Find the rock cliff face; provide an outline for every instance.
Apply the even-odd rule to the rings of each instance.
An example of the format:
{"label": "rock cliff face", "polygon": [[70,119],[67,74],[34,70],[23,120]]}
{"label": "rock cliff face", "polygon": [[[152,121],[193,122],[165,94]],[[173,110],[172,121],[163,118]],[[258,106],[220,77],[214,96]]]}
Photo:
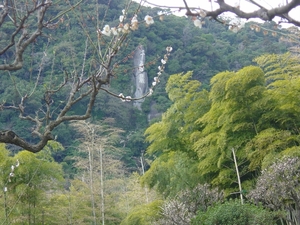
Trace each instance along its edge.
{"label": "rock cliff face", "polygon": [[[148,90],[148,78],[147,74],[144,69],[145,69],[145,51],[142,45],[140,45],[135,52],[134,55],[133,62],[134,60],[134,71],[135,89],[134,98],[139,98],[146,94]],[[141,110],[141,105],[144,100],[145,99],[141,99],[134,102],[134,106]]]}

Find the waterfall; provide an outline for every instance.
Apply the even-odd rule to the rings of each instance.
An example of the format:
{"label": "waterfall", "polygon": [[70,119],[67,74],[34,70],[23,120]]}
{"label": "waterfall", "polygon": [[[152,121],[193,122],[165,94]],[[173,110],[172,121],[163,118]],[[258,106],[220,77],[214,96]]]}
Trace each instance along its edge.
{"label": "waterfall", "polygon": [[[139,45],[134,54],[133,60],[134,66],[134,73],[135,89],[134,98],[139,98],[146,94],[148,90],[148,77],[146,72],[145,71],[145,51],[143,46],[141,45]],[[141,105],[144,100],[145,99],[141,99],[141,100],[134,101],[134,106],[141,110]]]}

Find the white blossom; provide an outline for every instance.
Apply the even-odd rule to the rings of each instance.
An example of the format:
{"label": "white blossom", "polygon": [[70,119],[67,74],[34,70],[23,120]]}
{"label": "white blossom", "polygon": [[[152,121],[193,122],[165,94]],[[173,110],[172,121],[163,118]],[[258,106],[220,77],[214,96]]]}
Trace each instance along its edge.
{"label": "white blossom", "polygon": [[20,164],[18,158],[17,160],[16,167],[19,167]]}
{"label": "white blossom", "polygon": [[160,11],[156,14],[158,14],[160,20],[163,21],[164,17],[164,13],[161,11]]}
{"label": "white blossom", "polygon": [[[245,24],[245,20],[243,20],[239,18],[234,18],[236,19],[231,20],[229,24],[229,30],[230,30],[235,33],[237,33],[240,29],[244,28]],[[255,26],[250,26],[251,29],[257,29],[257,27]]]}
{"label": "white blossom", "polygon": [[136,13],[131,20],[131,23],[137,23],[138,22],[137,15]]}
{"label": "white blossom", "polygon": [[15,168],[15,166],[13,164],[11,167],[11,171],[13,172]]}
{"label": "white blossom", "polygon": [[235,33],[237,33],[239,30],[240,29],[236,26],[229,26],[229,30],[230,30]]}
{"label": "white blossom", "polygon": [[122,102],[123,102],[127,101],[125,99],[125,97],[122,92],[121,94],[120,92],[119,97],[120,97]]}
{"label": "white blossom", "polygon": [[127,102],[129,102],[133,99],[132,98],[131,96],[126,96],[126,98],[125,98]]}
{"label": "white blossom", "polygon": [[145,16],[145,21],[147,25],[150,25],[154,23],[154,21],[152,17],[148,15]]}
{"label": "white blossom", "polygon": [[163,59],[161,59],[161,63],[164,64],[166,64],[166,61]]}
{"label": "white blossom", "polygon": [[131,22],[131,29],[133,30],[137,30],[138,28],[138,22],[137,15],[135,14],[132,19]]}
{"label": "white blossom", "polygon": [[166,49],[167,52],[170,52],[174,49],[170,46],[168,46]]}
{"label": "white blossom", "polygon": [[123,31],[123,27],[121,26],[120,25],[117,29],[118,33],[122,32]]}
{"label": "white blossom", "polygon": [[148,96],[151,96],[153,93],[153,89],[151,87],[149,90]]}
{"label": "white blossom", "polygon": [[4,192],[7,192],[7,187],[4,187]]}
{"label": "white blossom", "polygon": [[125,15],[120,15],[119,17],[119,21],[122,23],[125,17],[123,16]]}
{"label": "white blossom", "polygon": [[194,21],[194,25],[197,27],[202,28],[202,21],[198,20],[200,19],[195,19]]}
{"label": "white blossom", "polygon": [[125,33],[128,33],[129,31],[130,26],[129,25],[127,22],[124,26],[122,31]]}
{"label": "white blossom", "polygon": [[237,26],[241,29],[245,27],[245,20],[241,20],[239,26]]}
{"label": "white blossom", "polygon": [[116,27],[112,27],[114,28],[111,28],[111,31],[114,36],[118,35],[118,31]]}
{"label": "white blossom", "polygon": [[133,30],[137,30],[138,28],[138,23],[135,23],[133,24],[129,27]]}
{"label": "white blossom", "polygon": [[109,25],[105,25],[102,31],[102,35],[103,34],[107,36],[110,36],[111,34],[111,30]]}
{"label": "white blossom", "polygon": [[152,85],[153,87],[156,86],[157,82],[153,81],[155,82],[152,82]]}

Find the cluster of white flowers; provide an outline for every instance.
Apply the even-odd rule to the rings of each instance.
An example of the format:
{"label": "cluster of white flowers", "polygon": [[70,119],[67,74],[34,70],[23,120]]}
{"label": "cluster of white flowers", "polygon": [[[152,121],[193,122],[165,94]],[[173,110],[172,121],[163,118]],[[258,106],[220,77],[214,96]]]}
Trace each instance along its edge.
{"label": "cluster of white flowers", "polygon": [[203,20],[203,18],[205,18],[207,14],[206,13],[204,10],[200,9],[200,10],[199,14],[201,18],[200,19],[195,17],[192,18],[193,22],[194,20],[194,25],[199,28],[201,29],[203,24],[205,23]]}
{"label": "cluster of white flowers", "polygon": [[131,20],[131,27],[129,27],[133,30],[137,30],[138,28],[138,21],[136,13]]}
{"label": "cluster of white flowers", "polygon": [[[133,31],[138,29],[139,22],[138,19],[137,14],[136,14],[131,18],[130,23],[125,23],[126,19],[126,12],[123,8],[122,13],[123,14],[119,16],[119,25],[116,27],[111,27],[107,24],[104,26],[102,32],[100,29],[98,30],[97,31],[99,37],[101,37],[102,34],[106,36],[111,36],[112,33],[115,36],[121,33],[129,33],[131,29]],[[146,15],[144,19],[147,26],[148,26],[154,23],[153,17]]]}
{"label": "cluster of white flowers", "polygon": [[131,96],[126,96],[126,97],[122,94],[124,93],[121,93],[118,95],[122,102],[129,102],[133,99],[132,98]]}
{"label": "cluster of white flowers", "polygon": [[[256,30],[254,31],[258,32],[262,31],[264,35],[268,35],[269,33],[270,32],[272,36],[276,37],[279,34],[275,31],[271,30],[267,28],[261,27],[259,25],[255,24],[251,24],[250,27],[251,30]],[[280,37],[281,42],[282,41],[284,41],[286,40],[282,37]],[[279,27],[275,26],[274,25],[274,29],[276,29]]]}
{"label": "cluster of white flowers", "polygon": [[[228,29],[235,33],[237,33],[240,29],[244,28],[245,24],[245,20],[241,20],[240,18],[236,18],[232,20],[231,20],[228,27],[230,28]],[[207,15],[206,11],[200,9],[199,13],[199,17],[193,17],[192,19],[195,26],[201,29],[203,24],[205,24],[204,20],[203,20]],[[238,8],[240,7],[239,4],[236,4],[235,7]]]}
{"label": "cluster of white flowers", "polygon": [[203,24],[205,23],[205,22],[198,19],[195,19],[194,21],[194,25],[199,28],[201,29]]}
{"label": "cluster of white flowers", "polygon": [[[8,181],[9,182],[11,182],[11,178],[15,176],[14,172],[15,170],[15,168],[19,167],[20,164],[18,158],[16,164],[11,166],[11,170],[9,174]],[[7,187],[5,186],[4,188],[4,192],[7,192]]]}
{"label": "cluster of white flowers", "polygon": [[9,175],[9,179],[8,181],[11,182],[11,179],[10,178],[13,177],[14,177],[14,172],[15,168],[19,167],[20,164],[18,158],[16,164],[17,165],[12,165],[11,167],[11,171]]}
{"label": "cluster of white flowers", "polygon": [[230,30],[235,33],[236,33],[243,28],[244,28],[245,24],[245,20],[239,19],[241,18],[237,18],[232,20],[231,20],[229,24],[229,28],[228,26],[229,30]]}
{"label": "cluster of white flowers", "polygon": [[[170,46],[166,48],[166,53],[162,59],[161,60],[161,64],[158,68],[157,76],[155,76],[151,86],[149,89],[149,91],[146,96],[151,96],[153,94],[153,90],[156,85],[160,82],[160,77],[165,68],[165,65],[167,62],[171,52],[174,49]],[[121,100],[123,102],[129,102],[133,100],[131,96],[124,96],[123,92],[122,94],[121,92],[118,96]]]}
{"label": "cluster of white flowers", "polygon": [[154,77],[154,82],[153,80],[152,85],[149,89],[148,97],[149,95],[150,97],[153,93],[154,86],[155,87],[160,81],[159,79],[161,75],[165,68],[165,65],[167,62],[171,52],[172,52],[173,48],[170,46],[169,45],[166,49],[166,53],[163,58],[162,60],[161,58],[161,64],[162,65],[158,66],[158,70],[157,75],[158,76]]}
{"label": "cluster of white flowers", "polygon": [[[127,14],[125,9],[122,10],[122,15],[119,16],[119,25],[115,27],[111,27],[107,24],[104,26],[102,31],[97,29],[98,37],[100,37],[103,35],[108,36],[112,36],[110,35],[116,36],[122,33],[129,33],[131,30],[134,31],[138,29],[139,23],[137,14],[133,15],[133,17],[129,20],[131,21],[126,23]],[[156,77],[154,77],[154,82],[153,80],[152,85],[149,89],[149,93],[146,95],[150,95],[153,93],[153,89],[159,82],[159,77],[162,73],[164,70],[166,62],[167,63],[169,55],[172,50],[172,47],[167,47],[166,50],[167,51],[163,58],[162,60],[161,58],[161,64],[158,68],[158,72]],[[150,25],[154,24],[154,20],[152,16],[148,15],[146,15],[144,19],[146,26],[150,26]],[[124,102],[128,102],[132,101],[132,97],[130,96],[126,96],[125,97],[123,93],[121,93],[117,96]],[[163,18],[164,12],[159,12],[158,15],[161,21]],[[204,15],[204,10],[202,13],[203,17]],[[141,70],[145,69],[142,66]]]}

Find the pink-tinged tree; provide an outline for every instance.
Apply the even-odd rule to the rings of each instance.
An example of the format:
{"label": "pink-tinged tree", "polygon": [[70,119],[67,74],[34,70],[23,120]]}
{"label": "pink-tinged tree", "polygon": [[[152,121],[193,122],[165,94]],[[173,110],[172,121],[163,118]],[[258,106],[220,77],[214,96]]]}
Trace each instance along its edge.
{"label": "pink-tinged tree", "polygon": [[300,161],[298,157],[285,157],[277,161],[270,166],[264,170],[258,179],[256,184],[256,188],[249,193],[248,197],[252,200],[257,203],[261,203],[267,207],[271,208],[273,210],[283,210],[287,211],[287,217],[283,218],[289,223],[298,224],[300,220],[300,191],[299,187],[300,175],[299,176]]}

